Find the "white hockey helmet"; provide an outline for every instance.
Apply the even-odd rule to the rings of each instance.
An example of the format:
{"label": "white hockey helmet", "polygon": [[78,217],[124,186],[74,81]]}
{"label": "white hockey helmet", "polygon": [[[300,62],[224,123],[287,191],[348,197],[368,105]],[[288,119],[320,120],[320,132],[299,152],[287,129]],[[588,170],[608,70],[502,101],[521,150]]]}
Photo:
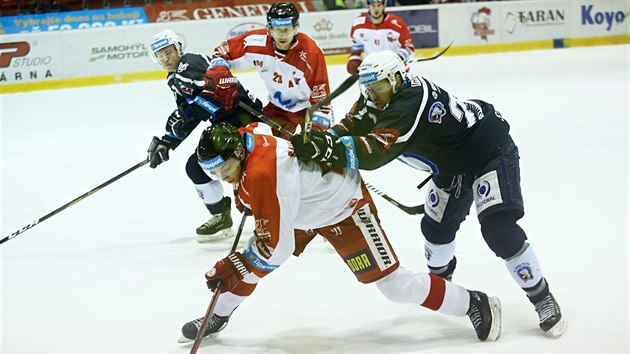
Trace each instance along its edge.
{"label": "white hockey helmet", "polygon": [[389,50],[385,50],[369,54],[358,68],[359,78],[360,85],[367,85],[382,80],[387,79],[392,87],[393,93],[396,93],[396,73],[399,73],[402,77],[406,70],[405,65],[399,55]]}
{"label": "white hockey helmet", "polygon": [[167,29],[153,36],[151,44],[152,57],[155,62],[157,62],[156,52],[168,46],[173,45],[181,57],[183,54],[184,41],[180,36],[173,31]]}

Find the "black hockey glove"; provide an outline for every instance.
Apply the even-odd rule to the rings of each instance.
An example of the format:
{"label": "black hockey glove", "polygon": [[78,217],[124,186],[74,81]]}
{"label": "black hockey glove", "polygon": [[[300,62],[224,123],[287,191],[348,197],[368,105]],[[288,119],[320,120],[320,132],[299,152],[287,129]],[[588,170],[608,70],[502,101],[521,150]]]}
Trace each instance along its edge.
{"label": "black hockey glove", "polygon": [[161,163],[169,160],[169,151],[172,147],[172,143],[167,137],[159,138],[154,136],[148,149],[147,159],[150,163],[150,167],[154,168],[161,164]]}
{"label": "black hockey glove", "polygon": [[301,159],[318,161],[319,162],[335,162],[341,160],[344,155],[344,148],[337,136],[325,131],[312,130],[309,135],[311,140],[307,143],[304,143],[304,138],[302,132],[292,136],[290,139],[293,145],[296,156]]}

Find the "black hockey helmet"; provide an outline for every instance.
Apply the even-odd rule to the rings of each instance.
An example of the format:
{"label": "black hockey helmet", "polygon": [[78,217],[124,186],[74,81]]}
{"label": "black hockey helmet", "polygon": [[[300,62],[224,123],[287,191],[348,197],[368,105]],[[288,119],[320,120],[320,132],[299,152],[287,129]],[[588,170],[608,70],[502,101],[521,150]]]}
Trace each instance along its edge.
{"label": "black hockey helmet", "polygon": [[204,170],[211,170],[220,166],[233,155],[235,150],[240,146],[244,146],[243,139],[239,133],[238,129],[234,126],[225,122],[221,122],[207,128],[203,131],[196,151],[198,160]]}
{"label": "black hockey helmet", "polygon": [[282,2],[280,3],[274,3],[271,7],[267,13],[267,27],[270,28],[280,26],[299,26],[299,13],[296,8],[294,4],[289,2]]}

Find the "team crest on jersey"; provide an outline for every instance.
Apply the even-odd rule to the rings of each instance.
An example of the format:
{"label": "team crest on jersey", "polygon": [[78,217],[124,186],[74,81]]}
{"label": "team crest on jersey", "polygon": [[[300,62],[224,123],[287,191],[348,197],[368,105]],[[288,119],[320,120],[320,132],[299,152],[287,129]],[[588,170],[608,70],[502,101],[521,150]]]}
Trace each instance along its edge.
{"label": "team crest on jersey", "polygon": [[269,239],[271,238],[271,234],[266,228],[266,226],[269,221],[268,219],[256,219],[255,222],[255,231],[254,231],[257,237],[261,239]]}
{"label": "team crest on jersey", "polygon": [[519,277],[519,278],[525,282],[526,282],[533,279],[534,277],[533,272],[531,268],[529,263],[523,263],[519,265],[514,269],[514,270]]}
{"label": "team crest on jersey", "polygon": [[435,123],[440,124],[442,123],[442,119],[446,113],[445,107],[440,101],[433,103],[429,110],[429,114],[428,117],[430,123]]}
{"label": "team crest on jersey", "polygon": [[262,68],[264,63],[263,62],[262,60],[253,60],[253,65],[257,67]]}
{"label": "team crest on jersey", "polygon": [[187,69],[189,65],[188,63],[184,63],[180,62],[178,66],[177,71],[179,73],[181,73]]}
{"label": "team crest on jersey", "polygon": [[314,85],[312,89],[311,98],[316,99],[318,99],[326,97],[326,92],[325,87],[326,89],[326,84],[324,83],[325,84],[315,85]]}
{"label": "team crest on jersey", "polygon": [[395,39],[392,32],[390,32],[392,31],[388,32],[386,37],[388,41],[389,43],[390,41],[390,43],[395,41]]}

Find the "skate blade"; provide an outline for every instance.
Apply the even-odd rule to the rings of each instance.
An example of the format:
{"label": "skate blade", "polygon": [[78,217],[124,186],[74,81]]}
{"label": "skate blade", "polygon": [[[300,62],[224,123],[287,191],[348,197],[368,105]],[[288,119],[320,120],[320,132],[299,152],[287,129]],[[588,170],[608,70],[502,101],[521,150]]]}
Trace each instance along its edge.
{"label": "skate blade", "polygon": [[500,300],[496,297],[488,297],[490,307],[492,315],[492,325],[488,337],[485,341],[496,341],[500,337],[502,324],[501,321],[501,305]]}
{"label": "skate blade", "polygon": [[558,337],[562,335],[566,330],[568,325],[567,321],[562,317],[555,325],[546,332],[544,333],[548,336],[553,337]]}
{"label": "skate blade", "polygon": [[[183,336],[182,336],[178,339],[178,343],[183,344],[193,343],[196,340],[194,339],[190,339]],[[218,332],[216,333],[214,333],[202,338],[201,342],[203,342],[216,337],[217,335],[218,337]]]}
{"label": "skate blade", "polygon": [[222,230],[214,234],[210,235],[203,235],[197,234],[197,242],[200,243],[206,243],[215,242],[234,237],[234,233],[231,228],[230,229]]}

